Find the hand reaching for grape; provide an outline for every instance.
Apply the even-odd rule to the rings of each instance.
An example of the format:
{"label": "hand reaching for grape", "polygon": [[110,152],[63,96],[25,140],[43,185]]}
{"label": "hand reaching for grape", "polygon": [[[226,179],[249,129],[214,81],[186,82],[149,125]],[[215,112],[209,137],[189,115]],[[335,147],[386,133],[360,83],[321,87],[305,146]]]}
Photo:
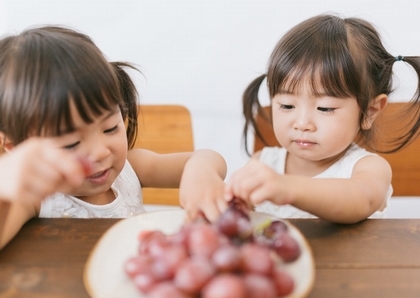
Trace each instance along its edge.
{"label": "hand reaching for grape", "polygon": [[247,164],[233,174],[232,175],[229,182],[225,185],[224,198],[228,201],[233,197],[240,197],[250,204],[255,205],[268,200],[280,205],[291,203],[287,190],[288,192],[289,183],[283,180],[287,179],[287,176],[279,174],[265,164],[255,159],[251,159]]}
{"label": "hand reaching for grape", "polygon": [[180,204],[187,212],[188,218],[191,220],[195,219],[200,213],[204,213],[209,220],[214,221],[227,207],[227,203],[223,197],[225,170],[225,163],[223,158],[218,154],[212,151],[200,149],[194,152],[186,164],[181,178],[179,190]]}

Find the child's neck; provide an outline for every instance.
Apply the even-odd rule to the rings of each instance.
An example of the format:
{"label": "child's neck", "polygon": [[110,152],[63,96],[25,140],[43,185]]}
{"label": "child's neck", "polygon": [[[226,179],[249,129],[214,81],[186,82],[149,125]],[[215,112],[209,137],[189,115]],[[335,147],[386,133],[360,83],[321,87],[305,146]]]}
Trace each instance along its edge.
{"label": "child's neck", "polygon": [[110,203],[115,200],[116,197],[112,189],[110,188],[109,190],[103,193],[96,195],[92,196],[88,196],[78,197],[79,199],[91,204],[96,205],[105,205]]}
{"label": "child's neck", "polygon": [[340,159],[344,155],[346,150],[338,155],[330,158],[318,161],[313,161],[300,158],[294,156],[287,152],[286,160],[285,169],[285,174],[298,175],[313,177],[323,172]]}

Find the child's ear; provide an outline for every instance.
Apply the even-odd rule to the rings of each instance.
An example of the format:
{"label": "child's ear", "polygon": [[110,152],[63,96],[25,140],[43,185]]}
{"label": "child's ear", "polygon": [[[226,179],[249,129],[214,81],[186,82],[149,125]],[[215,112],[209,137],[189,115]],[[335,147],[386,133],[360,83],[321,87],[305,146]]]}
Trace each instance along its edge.
{"label": "child's ear", "polygon": [[372,126],[374,122],[379,115],[384,109],[387,105],[388,101],[388,96],[385,94],[380,94],[373,99],[368,108],[361,127],[364,130],[369,130]]}
{"label": "child's ear", "polygon": [[7,152],[11,151],[14,146],[12,142],[10,140],[4,133],[0,131],[0,152],[4,151]]}

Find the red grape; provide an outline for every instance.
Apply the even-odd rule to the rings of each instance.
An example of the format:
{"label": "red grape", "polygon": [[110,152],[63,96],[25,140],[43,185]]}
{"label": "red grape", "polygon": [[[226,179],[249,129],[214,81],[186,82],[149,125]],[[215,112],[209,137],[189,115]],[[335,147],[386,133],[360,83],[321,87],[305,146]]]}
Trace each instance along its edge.
{"label": "red grape", "polygon": [[231,244],[226,244],[219,247],[213,254],[211,259],[216,268],[221,271],[232,271],[230,272],[236,271],[240,268],[242,259],[241,257],[240,250],[238,247]]}
{"label": "red grape", "polygon": [[209,282],[203,289],[202,294],[202,298],[246,298],[247,296],[244,281],[240,276],[234,274],[228,273],[224,273],[218,275],[211,280]]}
{"label": "red grape", "polygon": [[247,298],[277,298],[277,290],[273,281],[270,277],[257,274],[253,273],[248,273],[244,275],[244,281],[246,290],[248,294]]}
{"label": "red grape", "polygon": [[287,226],[283,221],[275,220],[271,222],[270,225],[265,228],[263,232],[264,235],[270,238],[275,237],[278,235],[279,235],[288,231],[288,227]]}
{"label": "red grape", "polygon": [[199,223],[201,224],[196,224],[191,227],[190,233],[188,239],[188,248],[192,256],[193,255],[198,255],[206,257],[210,257],[213,252],[220,246],[221,237],[217,230],[211,225],[207,224],[203,224]]}
{"label": "red grape", "polygon": [[245,240],[249,238],[253,232],[253,228],[248,215],[240,210],[236,209],[230,206],[219,218],[215,223],[216,228],[221,232],[230,238],[237,238],[240,240]]}
{"label": "red grape", "polygon": [[177,243],[171,243],[165,250],[165,252],[160,258],[164,260],[173,271],[175,271],[176,267],[185,259],[189,258],[189,253],[184,245]]}
{"label": "red grape", "polygon": [[300,249],[299,245],[295,239],[291,237],[289,233],[284,233],[273,239],[273,241],[271,245],[271,248],[286,262],[291,262],[296,260],[300,255]]}
{"label": "red grape", "polygon": [[153,231],[149,233],[145,233],[141,236],[138,236],[143,239],[140,242],[139,249],[139,253],[150,253],[153,255],[157,255],[162,251],[163,247],[167,244],[167,240],[165,234],[164,234],[160,231]]}
{"label": "red grape", "polygon": [[175,286],[185,292],[192,294],[198,294],[205,283],[211,279],[215,275],[216,271],[214,267],[207,258],[199,257],[192,257],[194,258],[187,259],[182,262],[176,272],[175,271],[174,282]]}
{"label": "red grape", "polygon": [[175,298],[192,298],[192,296],[187,294],[183,292],[177,288],[170,282],[164,282],[154,286],[148,293],[147,297],[150,298],[162,298],[166,297]]}
{"label": "red grape", "polygon": [[184,246],[186,250],[187,248],[188,250],[188,237],[191,229],[191,225],[183,225],[179,231],[173,234],[167,236],[168,239],[170,243],[175,244],[179,244]]}
{"label": "red grape", "polygon": [[243,265],[243,269],[245,272],[256,273],[263,275],[268,275],[271,273],[274,266],[274,259],[271,257],[269,248],[260,245],[255,243],[245,243],[241,248],[241,253]]}
{"label": "red grape", "polygon": [[155,258],[153,262],[150,267],[150,271],[152,275],[156,280],[160,281],[167,280],[172,278],[174,274],[174,268],[172,268],[170,263],[166,262],[166,260],[162,258]]}
{"label": "red grape", "polygon": [[293,292],[294,286],[294,282],[290,275],[281,269],[277,267],[275,268],[274,268],[272,276],[273,276],[274,285],[275,285],[277,291],[277,295],[281,297],[284,296],[288,295]]}
{"label": "red grape", "polygon": [[143,272],[136,275],[135,275],[133,279],[134,283],[140,291],[144,293],[148,293],[153,286],[157,284],[158,281],[153,277],[151,273],[145,272]]}
{"label": "red grape", "polygon": [[152,263],[152,257],[148,255],[137,255],[139,256],[132,257],[125,262],[124,268],[125,272],[130,276],[133,277],[138,274],[144,272],[149,271],[150,267]]}

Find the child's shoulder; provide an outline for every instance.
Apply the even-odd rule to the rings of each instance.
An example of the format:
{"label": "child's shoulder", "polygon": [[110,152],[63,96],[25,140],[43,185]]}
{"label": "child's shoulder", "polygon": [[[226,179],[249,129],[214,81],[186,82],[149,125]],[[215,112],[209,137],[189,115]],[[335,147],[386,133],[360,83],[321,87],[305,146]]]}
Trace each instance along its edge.
{"label": "child's shoulder", "polygon": [[345,153],[344,157],[362,157],[370,155],[376,155],[378,154],[369,151],[355,143],[351,143]]}
{"label": "child's shoulder", "polygon": [[391,173],[391,168],[387,160],[381,156],[373,152],[371,152],[361,147],[356,144],[352,144],[348,150],[345,155],[347,162],[353,164],[354,169],[355,171],[360,170],[373,170],[385,173]]}

